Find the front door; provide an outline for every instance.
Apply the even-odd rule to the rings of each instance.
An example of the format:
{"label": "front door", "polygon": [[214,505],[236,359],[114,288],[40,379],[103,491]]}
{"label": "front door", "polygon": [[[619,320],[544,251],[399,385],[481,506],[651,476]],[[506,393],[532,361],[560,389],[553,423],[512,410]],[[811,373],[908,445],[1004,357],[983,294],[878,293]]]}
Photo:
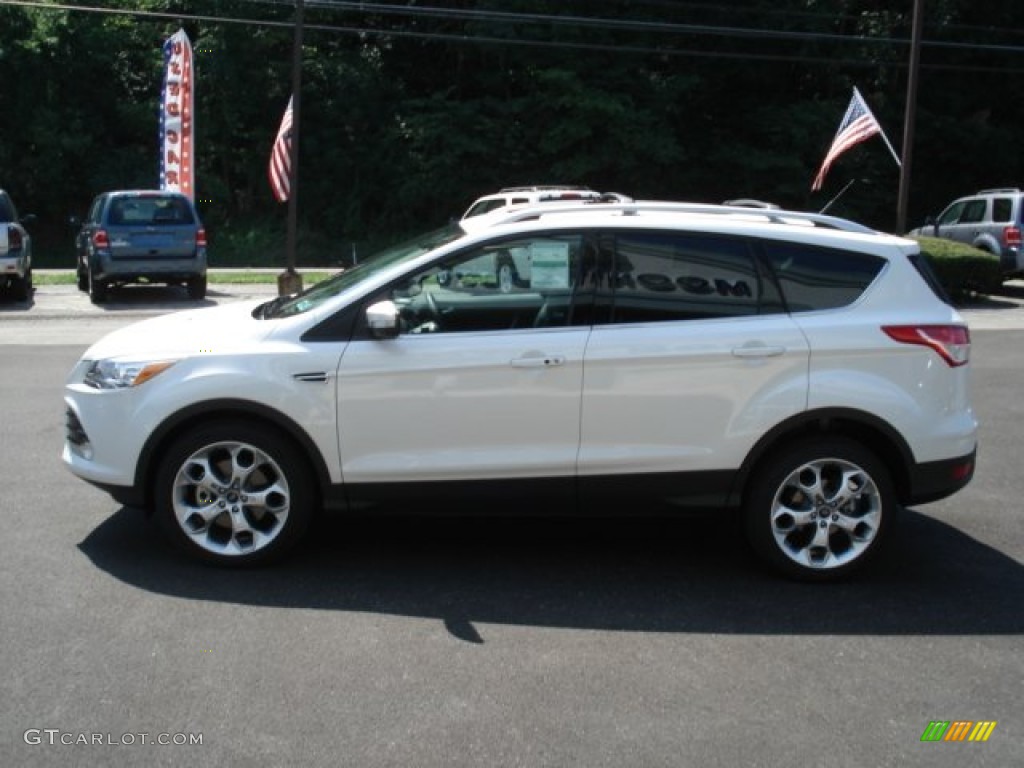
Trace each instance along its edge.
{"label": "front door", "polygon": [[[389,299],[401,308],[402,328],[398,338],[375,339],[360,330],[345,350],[338,369],[338,429],[344,479],[350,498],[358,501],[362,494],[391,496],[399,484],[452,482],[454,492],[472,487],[493,489],[545,482],[567,494],[572,494],[579,442],[583,357],[590,330],[576,291],[582,238],[578,235],[533,236],[472,249],[423,270],[370,298],[367,304]],[[509,253],[530,252],[532,267],[529,277],[500,285],[494,267]]]}

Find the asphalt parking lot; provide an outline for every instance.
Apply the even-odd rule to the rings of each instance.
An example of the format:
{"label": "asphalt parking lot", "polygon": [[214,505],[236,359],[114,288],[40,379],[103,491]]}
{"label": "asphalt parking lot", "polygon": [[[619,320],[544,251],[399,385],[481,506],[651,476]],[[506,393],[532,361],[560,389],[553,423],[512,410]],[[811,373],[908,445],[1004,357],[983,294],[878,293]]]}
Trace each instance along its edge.
{"label": "asphalt parking lot", "polygon": [[[321,523],[295,558],[277,567],[239,572],[198,566],[167,550],[143,515],[75,479],[60,466],[63,378],[89,342],[126,321],[194,304],[169,288],[128,289],[100,308],[70,286],[39,287],[32,305],[0,304],[0,403],[4,403],[0,551],[0,765],[217,766],[641,766],[1016,766],[1024,752],[1024,531],[1020,525],[1024,484],[1020,471],[1024,337],[1024,291],[1011,284],[1005,294],[964,309],[972,329],[975,402],[982,425],[978,473],[964,493],[905,513],[893,545],[868,576],[828,587],[789,583],[765,574],[750,560],[731,527],[714,520],[625,522],[437,519],[337,520]],[[920,740],[930,722],[955,720],[997,722],[986,743],[925,743]],[[275,286],[213,285],[206,304],[268,298]]]}

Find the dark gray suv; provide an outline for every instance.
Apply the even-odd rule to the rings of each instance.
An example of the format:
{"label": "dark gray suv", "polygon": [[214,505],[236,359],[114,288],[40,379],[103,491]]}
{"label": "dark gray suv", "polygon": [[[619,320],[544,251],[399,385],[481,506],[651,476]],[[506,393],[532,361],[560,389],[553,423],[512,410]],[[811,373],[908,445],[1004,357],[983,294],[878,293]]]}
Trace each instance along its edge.
{"label": "dark gray suv", "polygon": [[206,234],[192,201],[184,194],[157,190],[126,190],[106,192],[95,198],[76,238],[78,287],[88,293],[95,304],[105,301],[109,287],[130,283],[147,282],[186,285],[191,299],[205,299],[207,287]]}
{"label": "dark gray suv", "polygon": [[1024,254],[1021,247],[1024,228],[1024,192],[1016,188],[985,189],[974,195],[955,200],[937,217],[929,217],[924,226],[914,230],[909,234],[937,237],[961,242],[999,256],[1004,278],[1024,276]]}

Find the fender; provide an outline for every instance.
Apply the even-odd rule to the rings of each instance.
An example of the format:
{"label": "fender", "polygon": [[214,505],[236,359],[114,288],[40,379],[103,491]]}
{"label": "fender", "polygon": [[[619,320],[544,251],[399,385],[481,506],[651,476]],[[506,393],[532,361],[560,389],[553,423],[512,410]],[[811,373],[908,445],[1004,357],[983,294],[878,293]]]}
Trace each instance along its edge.
{"label": "fender", "polygon": [[783,443],[811,435],[840,434],[858,439],[884,462],[892,474],[892,480],[901,499],[909,497],[911,469],[916,463],[909,445],[893,426],[873,414],[855,409],[839,408],[824,408],[797,414],[780,423],[763,435],[748,453],[734,479],[732,489],[729,494],[729,506],[739,506],[742,502],[742,489],[748,485],[750,476],[756,469],[768,452]]}
{"label": "fender", "polygon": [[264,421],[283,431],[296,442],[298,446],[309,459],[316,475],[320,492],[325,504],[332,506],[331,500],[337,495],[329,493],[331,483],[329,471],[315,443],[302,427],[289,417],[261,403],[239,399],[216,399],[193,404],[169,416],[151,433],[141,449],[135,472],[135,485],[147,508],[151,508],[156,459],[168,444],[187,428],[201,419],[243,417]]}

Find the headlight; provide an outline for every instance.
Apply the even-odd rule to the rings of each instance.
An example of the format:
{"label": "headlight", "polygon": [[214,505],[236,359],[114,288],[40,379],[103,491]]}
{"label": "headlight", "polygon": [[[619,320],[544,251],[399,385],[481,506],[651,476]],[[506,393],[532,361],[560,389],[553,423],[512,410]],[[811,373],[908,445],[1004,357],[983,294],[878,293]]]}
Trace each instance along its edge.
{"label": "headlight", "polygon": [[144,361],[107,359],[90,362],[84,376],[84,384],[99,389],[120,389],[138,386],[155,377],[175,364],[178,360]]}

